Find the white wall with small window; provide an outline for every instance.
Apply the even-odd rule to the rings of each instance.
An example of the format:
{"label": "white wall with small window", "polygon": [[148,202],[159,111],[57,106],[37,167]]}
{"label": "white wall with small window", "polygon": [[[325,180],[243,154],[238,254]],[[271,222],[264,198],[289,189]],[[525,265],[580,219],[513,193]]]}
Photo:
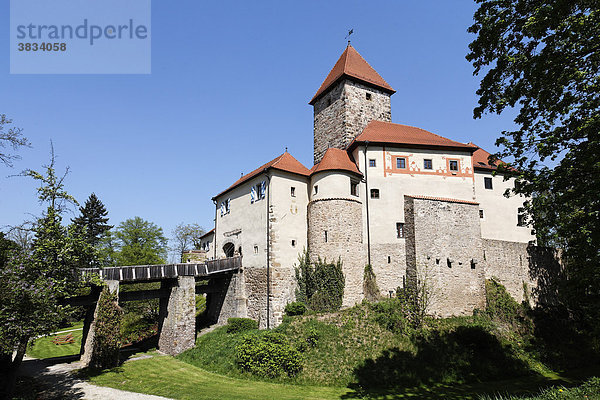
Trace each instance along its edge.
{"label": "white wall with small window", "polygon": [[[363,232],[366,232],[366,201],[369,201],[370,238],[373,244],[398,244],[396,225],[393,221],[404,221],[404,195],[419,195],[459,199],[460,200],[474,201],[472,160],[471,151],[423,149],[408,148],[390,145],[382,146],[368,145],[366,157],[363,152],[364,147],[357,147],[352,155],[363,175],[368,174],[368,188],[363,181],[359,186],[359,198],[363,204]],[[456,161],[456,176],[450,170],[450,161]],[[376,167],[366,167],[370,160],[375,160]]]}
{"label": "white wall with small window", "polygon": [[531,233],[532,227],[518,225],[523,222],[519,215],[519,209],[523,207],[524,197],[519,195],[513,195],[507,198],[504,196],[505,190],[514,188],[514,179],[505,180],[501,174],[494,175],[492,170],[476,168],[475,172],[474,181],[474,189],[476,200],[480,205],[480,217],[482,238],[526,243],[536,239]]}

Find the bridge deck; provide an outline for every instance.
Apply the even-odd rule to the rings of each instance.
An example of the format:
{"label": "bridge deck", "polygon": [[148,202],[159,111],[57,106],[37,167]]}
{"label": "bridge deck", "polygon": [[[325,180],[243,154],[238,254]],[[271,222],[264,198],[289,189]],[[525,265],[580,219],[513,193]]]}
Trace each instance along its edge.
{"label": "bridge deck", "polygon": [[207,261],[204,263],[187,263],[171,264],[153,265],[131,266],[101,268],[83,268],[79,271],[84,278],[93,274],[98,274],[102,280],[135,281],[141,281],[156,280],[176,278],[182,276],[209,277],[220,273],[238,271],[242,265],[242,256]]}

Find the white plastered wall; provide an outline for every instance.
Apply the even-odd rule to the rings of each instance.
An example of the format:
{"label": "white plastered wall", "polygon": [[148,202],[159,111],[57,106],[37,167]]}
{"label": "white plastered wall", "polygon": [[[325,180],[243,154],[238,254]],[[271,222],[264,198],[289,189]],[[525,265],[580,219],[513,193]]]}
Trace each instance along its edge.
{"label": "white plastered wall", "polygon": [[[359,147],[353,151],[353,156],[358,162],[360,171],[368,174],[368,190],[365,185],[361,183],[360,200],[366,205],[365,195],[369,195],[370,189],[379,189],[380,199],[368,199],[369,203],[370,235],[372,244],[383,243],[400,243],[401,239],[397,239],[396,222],[404,222],[404,195],[418,195],[474,201],[473,172],[471,153],[467,151],[410,149],[394,147],[385,147],[385,153],[382,146],[369,146],[367,150],[366,164],[371,159],[375,159],[376,167],[369,167],[365,172],[365,162],[363,152],[363,148]],[[393,168],[396,156],[407,157],[407,173],[400,173]],[[447,159],[459,160],[459,172],[455,177],[447,169]],[[433,170],[424,172],[423,165],[423,159],[431,159],[433,164]],[[366,208],[364,212],[365,229],[366,231]]]}
{"label": "white plastered wall", "polygon": [[[499,174],[495,176],[491,171],[481,170],[477,169],[475,175],[475,189],[476,201],[480,203],[480,210],[483,210],[483,217],[480,221],[482,238],[508,241],[526,243],[535,239],[531,232],[531,227],[523,226],[517,226],[518,218],[518,209],[524,205],[525,197],[518,195],[512,195],[508,198],[504,197],[505,190],[514,188],[514,179],[510,179],[505,182],[503,176]],[[486,189],[484,182],[485,178],[492,178],[492,189]]]}

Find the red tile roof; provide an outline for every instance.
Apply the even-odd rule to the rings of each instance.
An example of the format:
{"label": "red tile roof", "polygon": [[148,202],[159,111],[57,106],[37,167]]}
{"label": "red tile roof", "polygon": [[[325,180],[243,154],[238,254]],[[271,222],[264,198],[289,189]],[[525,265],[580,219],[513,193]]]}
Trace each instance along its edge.
{"label": "red tile roof", "polygon": [[481,148],[478,148],[473,154],[473,164],[474,168],[479,169],[492,170],[496,170],[498,164],[502,164],[503,162],[502,160],[498,160],[495,165],[489,163],[488,158],[491,154]]}
{"label": "red tile roof", "polygon": [[431,196],[415,195],[405,195],[405,197],[428,200],[439,201],[467,204],[473,205],[477,205],[480,203],[473,201],[456,199],[448,198],[435,197]]}
{"label": "red tile roof", "polygon": [[309,103],[312,105],[324,92],[341,78],[346,76],[353,78],[392,94],[396,92],[368,63],[351,45],[348,45],[314,96]]}
{"label": "red tile roof", "polygon": [[203,234],[200,238],[201,239],[205,238],[206,237],[212,235],[210,234],[214,234],[215,228],[214,228],[209,231]]}
{"label": "red tile roof", "polygon": [[348,148],[353,148],[360,142],[367,142],[385,144],[395,144],[420,147],[442,147],[458,149],[470,151],[474,151],[478,148],[473,144],[466,144],[454,141],[432,133],[420,128],[388,122],[372,120],[365,128],[353,141]]}
{"label": "red tile roof", "polygon": [[288,172],[304,176],[309,176],[310,172],[308,169],[286,151],[286,152],[265,164],[251,172],[245,175],[244,175],[229,187],[212,198],[213,200],[245,182],[257,176],[265,170],[268,169],[274,169]]}
{"label": "red tile roof", "polygon": [[355,163],[350,160],[348,153],[344,150],[333,148],[329,148],[324,155],[320,163],[313,166],[310,171],[311,175],[318,172],[333,170],[342,170],[351,172],[357,174],[362,175],[358,169]]}

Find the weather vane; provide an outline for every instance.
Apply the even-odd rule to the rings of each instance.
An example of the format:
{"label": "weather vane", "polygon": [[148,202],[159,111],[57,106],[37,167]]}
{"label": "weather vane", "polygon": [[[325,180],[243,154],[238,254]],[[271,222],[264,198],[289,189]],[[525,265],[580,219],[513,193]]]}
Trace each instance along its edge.
{"label": "weather vane", "polygon": [[348,39],[348,45],[350,45],[350,37],[352,33],[353,35],[353,29],[350,29],[348,32],[348,33],[345,38],[346,39]]}

